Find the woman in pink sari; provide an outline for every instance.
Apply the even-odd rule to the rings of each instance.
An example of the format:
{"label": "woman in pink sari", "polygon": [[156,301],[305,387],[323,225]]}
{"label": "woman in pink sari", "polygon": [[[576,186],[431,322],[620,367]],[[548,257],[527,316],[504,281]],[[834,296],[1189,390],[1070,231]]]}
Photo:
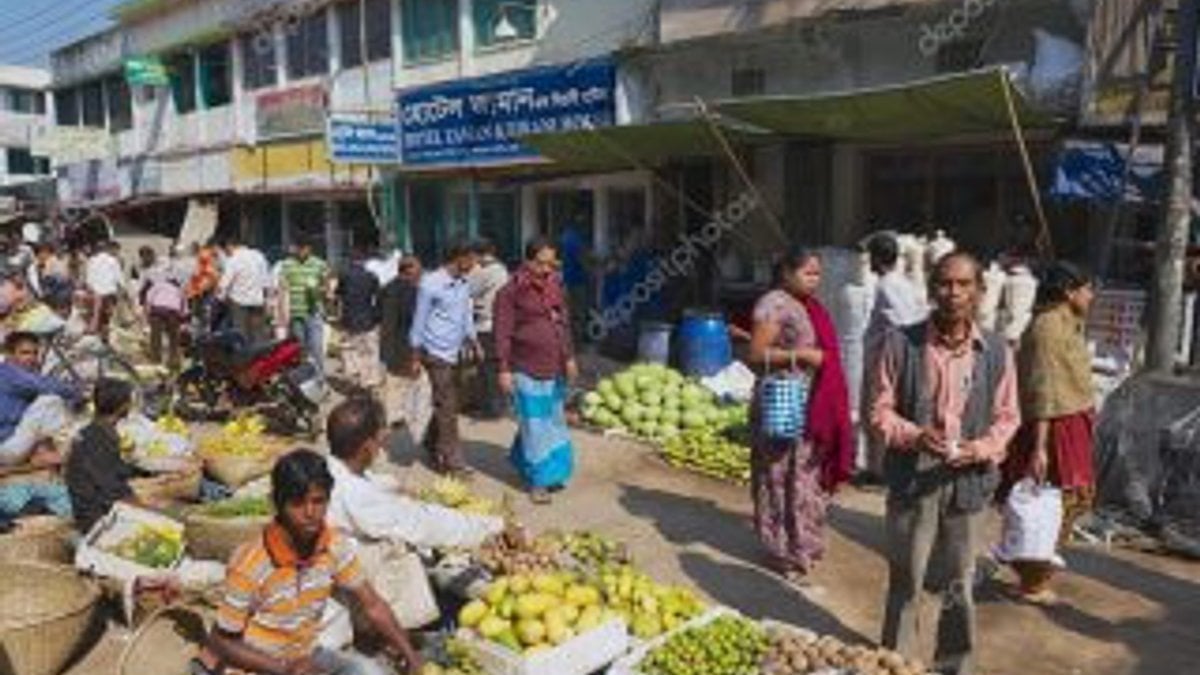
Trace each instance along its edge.
{"label": "woman in pink sari", "polygon": [[793,583],[802,584],[824,552],[823,532],[828,501],[837,486],[846,481],[852,472],[853,450],[848,391],[841,363],[836,331],[828,312],[814,296],[821,280],[821,261],[815,253],[801,249],[788,254],[779,265],[775,289],[764,295],[755,306],[750,358],[761,374],[797,370],[811,377],[806,423],[801,436],[782,440],[767,437],[759,430],[760,397],[756,394],[752,414],[754,433],[752,464],[752,494],[755,506],[755,527],[776,571]]}

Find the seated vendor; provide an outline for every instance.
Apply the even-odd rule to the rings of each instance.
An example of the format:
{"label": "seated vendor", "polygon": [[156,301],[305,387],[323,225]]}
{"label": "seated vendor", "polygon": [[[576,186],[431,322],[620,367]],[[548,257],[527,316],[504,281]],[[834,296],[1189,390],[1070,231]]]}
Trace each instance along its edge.
{"label": "seated vendor", "polygon": [[392,491],[371,476],[368,470],[383,452],[388,431],[385,410],[374,398],[350,398],[334,408],[327,419],[327,438],[330,448],[329,467],[335,481],[329,509],[331,523],[344,533],[366,543],[378,541],[407,544],[417,548],[477,548],[489,538],[504,531],[504,521],[499,517],[467,514],[451,509],[418,501]]}
{"label": "seated vendor", "polygon": [[239,548],[231,558],[214,628],[193,672],[198,674],[237,671],[274,675],[381,675],[388,672],[372,659],[351,652],[335,652],[315,646],[321,618],[335,588],[352,596],[376,634],[382,638],[388,654],[414,674],[420,671],[420,659],[390,609],[365,578],[352,541],[326,524],[326,515],[334,480],[323,457],[301,449],[282,457],[271,472],[272,496],[277,515],[261,536]]}
{"label": "seated vendor", "polygon": [[132,386],[126,381],[102,377],[95,385],[94,402],[95,413],[92,422],[80,431],[74,442],[66,464],[65,480],[70,495],[77,529],[85,534],[120,501],[135,502],[130,480],[138,475],[137,469],[122,459],[117,424],[131,412],[133,397]]}
{"label": "seated vendor", "polygon": [[40,374],[41,360],[40,356],[41,342],[37,335],[26,332],[9,333],[4,342],[5,360],[0,365],[0,466],[11,466],[30,462],[43,466],[56,466],[61,464],[61,457],[53,443],[53,437],[66,429],[71,417],[68,405],[77,405],[81,399],[80,392],[70,384]]}
{"label": "seated vendor", "polygon": [[0,336],[5,337],[15,332],[31,332],[41,336],[55,333],[65,327],[65,320],[48,305],[38,300],[23,271],[18,268],[6,267],[0,269]]}

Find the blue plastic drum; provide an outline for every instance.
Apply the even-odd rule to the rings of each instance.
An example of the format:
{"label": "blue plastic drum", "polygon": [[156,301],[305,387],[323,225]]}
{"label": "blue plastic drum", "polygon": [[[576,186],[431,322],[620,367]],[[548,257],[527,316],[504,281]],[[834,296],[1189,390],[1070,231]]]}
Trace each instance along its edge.
{"label": "blue plastic drum", "polygon": [[718,313],[691,310],[685,313],[679,333],[681,365],[685,375],[697,377],[708,377],[717,374],[731,363],[733,359],[732,344],[725,319]]}

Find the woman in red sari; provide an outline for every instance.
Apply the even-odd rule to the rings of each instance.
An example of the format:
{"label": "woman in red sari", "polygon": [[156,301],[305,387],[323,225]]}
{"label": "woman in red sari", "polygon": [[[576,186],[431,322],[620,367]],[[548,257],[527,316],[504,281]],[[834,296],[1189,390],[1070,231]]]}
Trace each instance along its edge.
{"label": "woman in red sari", "polygon": [[[1090,355],[1085,339],[1085,320],[1094,297],[1091,278],[1071,263],[1059,262],[1043,274],[1034,321],[1024,336],[1019,354],[1019,371],[1024,425],[1004,467],[1005,483],[1000,495],[1005,497],[1013,485],[1027,477],[1059,488],[1063,496],[1063,518],[1059,544],[1066,542],[1076,519],[1090,510],[1095,491],[1092,458],[1094,423],[1094,390]],[[1055,567],[1050,561],[1010,561],[1020,579],[1020,594],[1026,600],[1042,604],[1054,603],[1055,597],[1048,587]]]}
{"label": "woman in red sari", "polygon": [[755,308],[749,358],[761,373],[786,371],[793,368],[812,377],[804,433],[797,438],[780,441],[761,434],[759,423],[760,397],[756,394],[751,416],[754,433],[752,460],[752,494],[755,506],[755,527],[776,571],[793,583],[802,584],[824,552],[824,528],[829,497],[851,475],[853,451],[848,392],[841,364],[837,334],[829,314],[814,295],[821,282],[821,261],[814,252],[799,250],[789,253],[779,265],[775,289],[762,296]]}

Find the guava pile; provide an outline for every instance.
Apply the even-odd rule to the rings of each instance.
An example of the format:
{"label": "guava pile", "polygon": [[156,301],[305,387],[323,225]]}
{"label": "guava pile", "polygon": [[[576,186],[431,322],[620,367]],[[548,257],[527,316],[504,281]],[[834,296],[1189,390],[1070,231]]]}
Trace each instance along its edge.
{"label": "guava pile", "polygon": [[685,430],[708,429],[718,430],[747,422],[748,410],[745,405],[722,406],[710,391],[676,371],[658,364],[637,364],[618,374],[600,381],[595,390],[585,395],[582,416],[590,423],[605,429],[622,430],[644,439],[658,441],[675,437]]}

